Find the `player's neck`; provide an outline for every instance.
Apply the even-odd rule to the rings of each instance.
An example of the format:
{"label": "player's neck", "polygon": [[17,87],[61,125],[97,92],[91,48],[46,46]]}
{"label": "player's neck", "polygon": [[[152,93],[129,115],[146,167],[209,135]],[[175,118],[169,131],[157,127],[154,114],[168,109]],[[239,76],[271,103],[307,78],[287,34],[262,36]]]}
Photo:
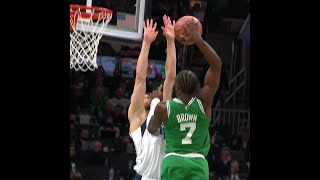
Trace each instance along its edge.
{"label": "player's neck", "polygon": [[182,95],[178,95],[180,96],[176,98],[180,99],[184,104],[188,104],[193,97],[193,96],[185,94],[180,94]]}

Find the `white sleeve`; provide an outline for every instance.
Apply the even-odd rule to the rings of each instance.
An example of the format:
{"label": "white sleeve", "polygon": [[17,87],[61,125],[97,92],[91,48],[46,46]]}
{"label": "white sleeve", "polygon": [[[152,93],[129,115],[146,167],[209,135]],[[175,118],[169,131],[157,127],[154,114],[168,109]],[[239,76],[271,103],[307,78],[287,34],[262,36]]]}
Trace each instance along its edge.
{"label": "white sleeve", "polygon": [[151,102],[150,106],[150,110],[148,115],[147,118],[147,124],[146,122],[147,128],[150,121],[152,116],[153,116],[154,112],[155,109],[157,105],[160,101],[160,99],[158,98],[154,98]]}

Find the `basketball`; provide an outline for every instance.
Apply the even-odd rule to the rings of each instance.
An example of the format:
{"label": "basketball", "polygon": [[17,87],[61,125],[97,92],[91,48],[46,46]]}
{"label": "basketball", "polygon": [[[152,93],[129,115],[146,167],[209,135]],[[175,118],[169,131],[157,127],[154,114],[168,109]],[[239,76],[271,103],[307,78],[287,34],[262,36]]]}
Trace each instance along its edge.
{"label": "basketball", "polygon": [[195,42],[189,41],[185,41],[184,39],[180,38],[180,35],[188,36],[187,35],[183,28],[183,24],[185,24],[185,20],[188,19],[193,19],[193,22],[194,20],[196,27],[197,25],[198,32],[199,30],[202,35],[202,27],[201,23],[196,17],[192,16],[184,16],[180,18],[176,23],[174,28],[175,32],[175,36],[177,40],[181,43],[185,45],[191,45]]}

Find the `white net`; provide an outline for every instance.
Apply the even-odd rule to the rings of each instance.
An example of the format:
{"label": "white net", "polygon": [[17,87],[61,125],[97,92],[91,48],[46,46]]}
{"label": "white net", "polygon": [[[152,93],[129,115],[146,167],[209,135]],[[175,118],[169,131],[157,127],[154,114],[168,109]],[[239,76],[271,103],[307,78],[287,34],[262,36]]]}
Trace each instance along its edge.
{"label": "white net", "polygon": [[[102,36],[102,33],[111,19],[113,14],[104,11],[87,10],[87,12],[83,12],[80,8],[76,9],[73,9],[74,15],[70,15],[70,22],[72,30],[70,32],[70,69],[74,68],[77,72],[80,70],[84,72],[88,70],[93,71],[98,68],[97,61],[97,54],[99,42]],[[88,11],[92,11],[89,14]],[[85,13],[85,15],[81,13]]]}

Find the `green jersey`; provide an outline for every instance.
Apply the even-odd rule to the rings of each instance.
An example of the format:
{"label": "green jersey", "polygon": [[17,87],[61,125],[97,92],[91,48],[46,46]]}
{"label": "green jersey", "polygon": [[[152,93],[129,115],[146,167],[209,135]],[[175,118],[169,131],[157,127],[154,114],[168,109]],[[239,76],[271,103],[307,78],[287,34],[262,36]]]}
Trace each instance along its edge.
{"label": "green jersey", "polygon": [[164,127],[166,142],[165,153],[169,153],[172,152],[180,154],[193,153],[199,153],[207,157],[208,152],[210,148],[209,123],[209,118],[205,114],[204,109],[200,100],[196,98],[191,99],[187,106],[180,100],[175,98],[174,100],[169,100],[167,106],[168,116],[168,120]]}

